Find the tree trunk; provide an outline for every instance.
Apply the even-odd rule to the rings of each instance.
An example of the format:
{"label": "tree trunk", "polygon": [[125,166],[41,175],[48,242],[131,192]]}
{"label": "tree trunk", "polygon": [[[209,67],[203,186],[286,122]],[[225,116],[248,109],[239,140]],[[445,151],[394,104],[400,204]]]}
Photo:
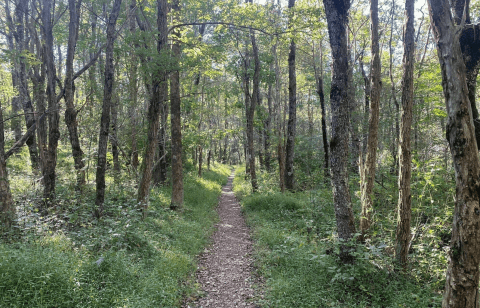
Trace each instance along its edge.
{"label": "tree trunk", "polygon": [[111,128],[110,141],[112,148],[113,165],[113,169],[115,174],[116,181],[120,172],[119,153],[118,147],[117,126],[117,122],[118,114],[117,109],[119,102],[119,98],[117,94],[113,95],[113,99],[111,107]]}
{"label": "tree trunk", "polygon": [[[389,75],[391,83],[391,88],[393,101],[395,106],[395,133],[394,140],[392,143],[392,148],[393,164],[392,168],[393,170],[393,174],[396,174],[398,166],[398,161],[397,157],[396,152],[398,148],[400,131],[399,122],[398,116],[400,112],[400,106],[396,97],[396,91],[393,74],[393,48],[392,46],[393,34],[395,10],[395,0],[392,1],[391,16],[390,29],[389,48],[390,54]],[[402,88],[402,93],[406,89]]]}
{"label": "tree trunk", "polygon": [[199,164],[198,171],[198,176],[201,177],[202,177],[202,173],[203,159],[203,148],[200,144],[200,146],[198,146],[198,156],[199,156],[198,160]]}
{"label": "tree trunk", "polygon": [[[147,117],[148,121],[148,125],[147,142],[141,169],[141,179],[139,185],[137,197],[138,203],[142,210],[144,219],[146,216],[146,212],[148,205],[148,198],[150,190],[151,179],[156,147],[158,142],[159,120],[160,115],[163,106],[166,93],[168,88],[165,65],[159,63],[152,75],[152,80],[151,95],[149,104]],[[167,51],[167,4],[165,0],[157,0],[157,26],[158,34],[157,51],[161,56]]]}
{"label": "tree trunk", "polygon": [[371,223],[372,208],[373,204],[372,197],[375,177],[376,161],[376,157],[378,141],[379,108],[381,85],[381,72],[379,48],[378,27],[378,0],[371,0],[370,13],[371,11],[372,43],[372,56],[373,54],[371,69],[371,90],[370,99],[371,97],[370,114],[368,124],[369,130],[368,135],[366,155],[361,182],[361,191],[362,211],[360,221],[360,230],[363,237],[370,227]]}
{"label": "tree trunk", "polygon": [[83,156],[83,152],[81,148],[78,132],[77,111],[74,105],[74,93],[75,89],[73,77],[74,56],[78,37],[78,33],[80,14],[80,9],[82,0],[79,0],[75,5],[75,0],[69,0],[70,23],[69,24],[69,36],[67,50],[66,66],[65,85],[65,92],[64,96],[66,105],[65,116],[65,122],[67,126],[72,150],[72,155],[74,159],[74,164],[77,175],[77,189],[81,190],[85,183],[85,174]]}
{"label": "tree trunk", "polygon": [[[287,131],[286,150],[285,152],[286,156],[285,185],[289,191],[294,191],[294,154],[296,130],[296,66],[295,62],[296,52],[296,45],[293,37],[290,43],[290,48],[288,58],[289,85],[288,88],[289,98]],[[289,16],[289,28],[293,28],[293,13],[292,11],[295,4],[295,0],[288,0]]]}
{"label": "tree trunk", "polygon": [[405,6],[406,16],[404,38],[403,74],[402,83],[402,119],[400,124],[399,165],[399,174],[398,185],[399,191],[395,254],[397,263],[403,267],[405,272],[407,268],[407,260],[410,237],[411,205],[411,193],[410,189],[411,171],[411,130],[413,107],[413,80],[415,43],[414,40],[414,0],[407,0]]}
{"label": "tree trunk", "polygon": [[[184,199],[183,173],[182,152],[181,116],[180,80],[180,75],[178,69],[172,72],[170,80],[170,93],[171,115],[171,128],[172,174],[172,195],[170,208],[179,209],[183,207]],[[174,60],[177,62],[181,52],[179,43],[177,40],[172,46],[172,51],[174,56]],[[172,7],[175,11],[179,11],[179,1],[175,0]],[[178,38],[180,34],[176,30],[174,33]]]}
{"label": "tree trunk", "polygon": [[461,50],[458,37],[459,33],[453,22],[448,1],[444,0],[428,0],[429,9],[433,27],[442,74],[442,80],[448,117],[447,134],[455,170],[456,188],[455,206],[452,229],[451,247],[449,251],[449,264],[447,269],[445,290],[443,298],[442,307],[479,307],[479,283],[480,245],[480,198],[479,194],[480,188],[479,178],[480,174],[480,168],[471,107],[468,95],[465,64],[461,56]]}
{"label": "tree trunk", "polygon": [[317,93],[319,95],[321,112],[321,117],[322,139],[324,151],[324,165],[323,167],[325,180],[329,178],[330,174],[329,169],[329,149],[327,132],[326,119],[325,101],[324,97],[323,74],[323,52],[322,43],[320,43],[320,67],[318,70],[315,65],[314,68],[316,81]]}
{"label": "tree trunk", "polygon": [[476,104],[476,85],[480,62],[480,25],[478,24],[473,25],[472,26],[469,11],[470,0],[452,0],[451,4],[453,11],[455,24],[460,25],[465,11],[465,22],[466,26],[463,27],[460,39],[460,45],[466,69],[467,86],[469,93],[469,98],[471,106],[477,144],[480,150],[480,124],[479,113]]}
{"label": "tree trunk", "polygon": [[[330,99],[332,114],[332,138],[330,142],[331,156],[331,164],[333,191],[335,212],[337,224],[337,231],[339,239],[345,242],[351,240],[355,232],[355,228],[350,194],[348,184],[348,101],[347,96],[348,78],[347,74],[348,70],[346,27],[350,5],[350,0],[323,0],[327,19],[329,36],[332,53],[332,78]],[[350,246],[342,243],[341,247],[340,258],[345,263],[353,262]]]}
{"label": "tree trunk", "polygon": [[[267,113],[266,118],[264,122],[264,153],[265,157],[264,158],[265,168],[267,172],[271,172],[271,155],[270,151],[271,142],[270,138],[271,132],[271,126],[273,109],[272,105],[273,95],[273,88],[272,84],[268,84],[267,105]],[[270,70],[273,71],[274,67],[273,68],[274,63],[272,62],[270,66]]]}
{"label": "tree trunk", "polygon": [[255,35],[252,29],[250,29],[250,33],[252,45],[254,64],[253,87],[250,105],[247,111],[247,131],[249,162],[248,162],[250,169],[250,178],[253,192],[256,192],[258,189],[255,166],[254,134],[254,116],[255,110],[259,100],[260,66],[258,51],[258,47],[256,41]]}
{"label": "tree trunk", "polygon": [[4,124],[3,117],[3,109],[0,101],[0,231],[9,229],[12,225],[15,219],[15,208],[12,196],[8,177],[8,173],[6,165],[5,154]]}
{"label": "tree trunk", "polygon": [[57,148],[60,135],[59,128],[59,115],[57,99],[56,100],[55,86],[56,82],[55,77],[55,69],[53,47],[53,22],[52,18],[53,0],[43,0],[42,17],[45,44],[44,47],[45,52],[44,57],[47,80],[47,86],[46,93],[48,105],[48,141],[47,150],[45,154],[45,159],[42,170],[44,183],[44,199],[47,205],[51,204],[55,198],[55,190],[56,176],[55,172],[57,159]]}
{"label": "tree trunk", "polygon": [[113,50],[115,37],[115,29],[117,20],[120,10],[121,0],[115,0],[112,10],[108,19],[107,30],[107,39],[105,55],[105,71],[104,94],[100,127],[98,153],[98,158],[96,174],[96,199],[95,203],[97,207],[95,214],[98,218],[102,215],[104,207],[105,189],[106,158],[110,121],[110,111],[112,103],[112,98],[114,78]]}
{"label": "tree trunk", "polygon": [[208,150],[207,159],[207,170],[210,171],[211,169],[211,161],[212,155],[211,151],[212,153],[211,149]]}

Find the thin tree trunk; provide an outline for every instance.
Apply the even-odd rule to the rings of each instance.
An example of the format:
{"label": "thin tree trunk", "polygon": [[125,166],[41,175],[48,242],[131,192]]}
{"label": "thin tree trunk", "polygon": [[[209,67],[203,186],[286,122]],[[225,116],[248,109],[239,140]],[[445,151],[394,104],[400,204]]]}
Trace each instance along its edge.
{"label": "thin tree trunk", "polygon": [[[395,131],[394,142],[392,142],[393,170],[393,174],[397,172],[398,165],[397,152],[399,141],[399,136],[400,132],[399,121],[398,115],[400,114],[400,106],[396,97],[396,92],[393,74],[393,49],[392,44],[393,36],[394,20],[395,4],[395,0],[392,1],[391,16],[390,32],[389,47],[390,53],[389,74],[391,85],[392,96],[395,107]],[[402,87],[402,94],[404,89]]]}
{"label": "thin tree trunk", "polygon": [[324,151],[324,167],[323,165],[325,181],[330,177],[329,166],[329,149],[327,132],[326,119],[325,100],[324,96],[323,75],[323,53],[322,42],[319,46],[320,48],[320,68],[318,69],[314,65],[314,69],[316,80],[317,94],[319,95],[321,112],[321,117],[322,139]]}
{"label": "thin tree trunk", "polygon": [[98,153],[98,158],[96,176],[96,199],[95,203],[97,207],[94,214],[99,218],[102,214],[104,209],[105,189],[106,158],[110,121],[110,111],[112,103],[112,98],[114,78],[114,66],[113,51],[115,36],[115,29],[117,20],[120,10],[121,0],[115,0],[112,10],[108,19],[107,30],[107,39],[105,55],[105,71],[104,94],[100,127]]}
{"label": "thin tree trunk", "polygon": [[410,237],[411,205],[411,192],[410,188],[411,172],[411,130],[413,107],[413,80],[415,44],[414,39],[415,35],[414,22],[414,0],[407,0],[405,6],[406,16],[404,38],[403,77],[402,80],[402,119],[400,125],[399,164],[399,174],[398,185],[399,191],[395,255],[397,263],[403,267],[405,272],[407,268],[407,260]]}
{"label": "thin tree trunk", "polygon": [[[355,228],[350,194],[348,184],[348,98],[347,94],[348,86],[348,78],[347,74],[348,70],[346,24],[348,20],[348,11],[350,7],[350,0],[345,0],[341,1],[335,0],[323,0],[327,18],[328,30],[332,52],[333,67],[330,99],[332,114],[332,138],[330,143],[331,155],[331,165],[334,203],[338,236],[343,242],[347,242],[352,239],[355,233]],[[352,255],[350,246],[346,244],[341,244],[340,258],[345,263],[351,263],[354,259]]]}
{"label": "thin tree trunk", "polygon": [[250,178],[253,192],[256,192],[258,189],[255,166],[254,136],[254,115],[256,107],[259,101],[260,66],[260,62],[258,52],[258,47],[256,43],[255,35],[252,29],[250,29],[250,34],[251,38],[254,63],[253,87],[250,105],[247,111],[247,128],[249,160],[250,172]]}
{"label": "thin tree trunk", "polygon": [[7,167],[6,168],[5,151],[4,125],[3,116],[3,109],[0,102],[0,231],[7,230],[13,225],[15,218],[16,213],[12,195],[10,189]]}
{"label": "thin tree trunk", "polygon": [[[172,72],[170,80],[170,93],[171,115],[171,128],[172,174],[172,198],[170,207],[174,209],[179,209],[183,207],[184,199],[183,173],[182,152],[181,116],[180,80],[180,75],[178,69]],[[172,52],[177,62],[181,52],[179,43],[177,40],[172,46]],[[175,11],[179,11],[179,1],[175,0],[172,7]],[[174,34],[179,38],[179,33],[175,31]]]}
{"label": "thin tree trunk", "polygon": [[[286,151],[285,150],[286,158],[285,187],[290,191],[294,191],[294,163],[296,127],[296,66],[295,62],[296,52],[296,45],[293,37],[290,43],[290,48],[288,58],[289,84],[288,89],[289,95],[288,118],[287,130]],[[292,11],[295,4],[295,0],[288,0],[289,15],[289,28],[293,28],[293,13]]]}
{"label": "thin tree trunk", "polygon": [[113,169],[115,174],[115,179],[117,179],[120,172],[119,153],[118,147],[117,126],[117,120],[118,116],[117,107],[119,103],[119,98],[117,94],[114,94],[112,103],[111,108],[111,126],[110,141],[112,148],[113,165]]}
{"label": "thin tree trunk", "polygon": [[200,146],[198,146],[198,157],[199,155],[198,162],[199,160],[198,175],[200,177],[202,177],[202,173],[203,159],[203,148],[200,144]]}
{"label": "thin tree trunk", "polygon": [[372,208],[373,204],[372,197],[375,177],[376,161],[376,155],[378,143],[379,106],[381,87],[381,72],[379,48],[378,27],[378,0],[371,0],[370,13],[371,11],[372,43],[372,54],[373,56],[371,68],[371,100],[370,113],[368,125],[369,129],[368,136],[366,155],[364,166],[363,177],[361,180],[361,191],[362,211],[360,221],[360,230],[363,237],[369,229],[371,224]]}
{"label": "thin tree trunk", "polygon": [[448,117],[447,134],[455,170],[456,188],[455,208],[453,219],[451,246],[449,252],[449,263],[446,274],[446,283],[443,298],[442,307],[453,307],[458,308],[467,307],[472,308],[479,307],[479,289],[480,239],[480,207],[479,184],[480,168],[471,107],[468,95],[465,64],[463,60],[458,35],[460,34],[453,22],[448,1],[444,0],[428,0],[429,9],[433,27],[442,74],[442,80]]}
{"label": "thin tree trunk", "polygon": [[69,0],[70,23],[69,24],[69,36],[67,50],[65,84],[65,92],[64,96],[66,105],[65,116],[65,122],[68,129],[75,169],[77,174],[77,189],[81,190],[85,183],[85,164],[83,160],[83,152],[81,148],[78,132],[77,111],[74,105],[74,92],[75,90],[73,78],[74,71],[73,70],[75,50],[78,37],[78,33],[80,14],[80,9],[82,0],[78,0],[75,5],[75,0]]}
{"label": "thin tree trunk", "polygon": [[45,161],[42,169],[44,185],[44,199],[47,205],[51,204],[55,198],[55,190],[56,176],[55,172],[57,160],[57,148],[60,135],[59,128],[59,115],[57,99],[56,100],[55,86],[56,82],[55,77],[55,68],[53,48],[53,22],[52,18],[53,0],[43,0],[42,16],[43,28],[44,32],[43,39],[45,40],[44,51],[45,51],[44,56],[47,80],[47,86],[46,93],[48,105],[48,141],[47,150],[45,154]]}
{"label": "thin tree trunk", "polygon": [[[137,69],[137,56],[134,50],[130,55],[129,85],[129,89],[130,103],[129,108],[131,131],[131,164],[134,170],[137,170],[139,161],[138,160],[137,135],[137,100],[138,84],[137,80],[138,76]],[[128,11],[129,27],[130,32],[133,36],[136,30],[135,13],[137,5],[136,0],[131,0],[130,6]]]}
{"label": "thin tree trunk", "polygon": [[[5,17],[8,30],[6,37],[8,49],[12,51],[17,50],[18,44],[15,47],[14,40],[14,36],[16,41],[18,41],[18,33],[17,33],[19,25],[16,27],[18,16],[19,14],[23,19],[22,4],[25,2],[21,1],[15,8],[15,21],[13,20],[10,9],[10,1],[4,1]],[[17,115],[20,109],[19,105],[22,98],[18,95],[13,97],[11,101],[12,111],[11,128],[14,132],[15,141],[18,141],[21,137],[21,126],[20,119]],[[11,71],[12,85],[13,88],[18,89],[19,85],[18,75],[19,65],[18,61],[16,59],[12,59],[14,65]]]}

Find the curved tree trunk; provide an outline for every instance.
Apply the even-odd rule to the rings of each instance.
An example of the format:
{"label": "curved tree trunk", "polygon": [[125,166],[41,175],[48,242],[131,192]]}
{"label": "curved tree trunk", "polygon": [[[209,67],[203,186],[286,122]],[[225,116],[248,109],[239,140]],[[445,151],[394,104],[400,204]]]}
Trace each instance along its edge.
{"label": "curved tree trunk", "polygon": [[471,107],[469,99],[466,78],[466,69],[462,56],[456,28],[453,23],[448,0],[428,0],[429,9],[437,47],[442,74],[442,80],[448,117],[447,134],[454,165],[456,184],[456,196],[452,230],[451,247],[449,251],[449,264],[447,269],[445,290],[443,298],[442,307],[469,308],[479,307],[479,290],[480,238],[480,181],[480,164],[479,160]]}
{"label": "curved tree trunk", "polygon": [[380,100],[381,82],[381,72],[379,48],[378,25],[378,0],[371,0],[371,5],[370,10],[371,14],[372,50],[373,60],[372,58],[371,73],[370,114],[368,124],[369,127],[365,162],[363,168],[361,183],[361,193],[362,211],[360,221],[360,230],[363,237],[370,227],[371,223],[372,207],[373,203],[372,198],[375,177],[376,161],[376,155],[378,143],[379,104]]}
{"label": "curved tree trunk", "polygon": [[[337,226],[338,237],[343,241],[348,241],[352,239],[355,233],[355,228],[350,194],[348,184],[348,97],[347,93],[348,87],[348,66],[347,49],[346,26],[350,4],[350,0],[323,0],[328,24],[328,30],[332,52],[333,67],[330,99],[332,114],[332,128],[331,132],[332,136],[330,143],[331,155],[331,164],[334,204]],[[353,262],[353,257],[350,252],[350,247],[346,244],[341,245],[340,258],[345,263]]]}
{"label": "curved tree trunk", "polygon": [[415,43],[414,40],[414,0],[407,0],[405,6],[406,15],[404,39],[403,73],[402,84],[402,119],[400,124],[399,163],[399,177],[398,182],[399,194],[395,252],[396,262],[406,270],[410,235],[411,207],[411,193],[410,189],[411,171],[411,130],[413,106],[413,80]]}

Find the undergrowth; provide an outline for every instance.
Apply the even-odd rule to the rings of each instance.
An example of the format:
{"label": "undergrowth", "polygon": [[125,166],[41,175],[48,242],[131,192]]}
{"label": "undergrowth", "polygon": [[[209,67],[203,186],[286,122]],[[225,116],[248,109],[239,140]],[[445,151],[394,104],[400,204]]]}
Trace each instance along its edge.
{"label": "undergrowth", "polygon": [[[259,275],[264,277],[265,298],[259,301],[262,307],[346,307],[441,307],[441,299],[437,271],[444,274],[444,254],[429,254],[424,250],[420,251],[418,247],[427,247],[431,238],[422,235],[415,241],[413,250],[410,256],[412,263],[408,275],[395,272],[391,253],[395,224],[394,206],[389,207],[377,202],[376,226],[373,230],[371,239],[365,245],[355,244],[355,264],[343,265],[337,257],[339,251],[331,187],[323,181],[318,181],[314,190],[283,194],[275,191],[278,186],[274,175],[263,172],[259,174],[259,193],[251,194],[249,183],[244,176],[244,169],[238,167],[234,181],[234,192],[240,200],[255,239],[255,257]],[[417,203],[413,214],[425,211],[417,208],[422,205]],[[418,263],[430,263],[429,268],[418,266]],[[356,218],[358,217],[359,203],[355,203]],[[355,179],[353,177],[351,186],[355,194]],[[386,215],[387,211],[393,211],[392,215]]]}
{"label": "undergrowth", "polygon": [[[93,218],[94,200],[94,189],[88,186],[81,196],[75,194],[71,187],[57,186],[57,206],[43,218],[36,205],[36,192],[29,192],[20,183],[32,181],[24,178],[14,185],[19,213],[18,230],[0,242],[0,307],[178,307],[184,294],[193,291],[194,284],[187,283],[196,267],[195,258],[207,243],[218,217],[215,210],[222,187],[226,183],[230,170],[227,166],[216,164],[200,178],[193,171],[185,174],[185,205],[183,211],[177,212],[169,210],[171,189],[166,186],[152,189],[150,196],[150,206],[145,221],[136,207],[135,188],[128,177],[111,186],[106,195],[105,215],[99,220]],[[14,177],[24,176],[13,166],[12,171]]]}

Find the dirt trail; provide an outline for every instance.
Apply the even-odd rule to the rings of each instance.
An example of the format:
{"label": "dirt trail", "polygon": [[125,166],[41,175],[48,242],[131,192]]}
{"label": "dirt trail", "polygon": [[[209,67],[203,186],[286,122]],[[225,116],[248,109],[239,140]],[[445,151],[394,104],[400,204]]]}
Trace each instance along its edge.
{"label": "dirt trail", "polygon": [[251,286],[253,282],[252,275],[252,261],[251,257],[252,247],[252,241],[238,202],[232,192],[233,172],[232,172],[225,187],[220,198],[219,205],[217,210],[220,217],[220,222],[212,238],[212,245],[208,247],[200,257],[197,275],[197,281],[201,286],[204,296],[192,302],[185,303],[183,307],[188,308],[203,308],[256,307],[250,300],[253,296],[253,290]]}

